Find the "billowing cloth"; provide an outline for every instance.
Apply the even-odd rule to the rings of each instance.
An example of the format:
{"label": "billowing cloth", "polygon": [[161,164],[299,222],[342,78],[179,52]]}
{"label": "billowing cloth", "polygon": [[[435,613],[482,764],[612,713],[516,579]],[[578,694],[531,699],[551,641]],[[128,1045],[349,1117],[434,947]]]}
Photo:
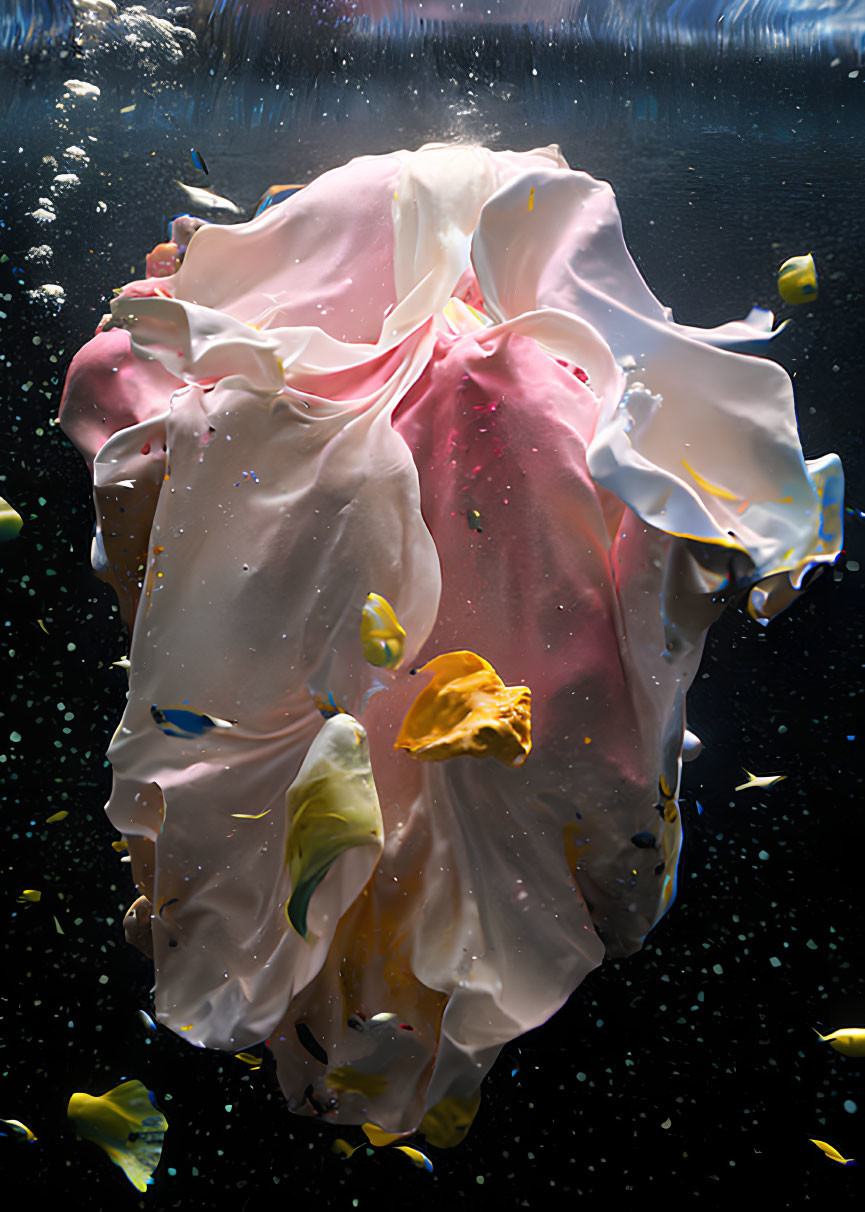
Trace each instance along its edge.
{"label": "billowing cloth", "polygon": [[[605,955],[632,954],[673,899],[682,828],[677,805],[687,690],[698,668],[705,631],[730,596],[747,594],[752,614],[764,622],[800,592],[807,570],[834,560],[841,547],[841,470],[835,455],[807,464],[798,444],[791,381],[775,363],[729,350],[771,336],[765,312],[709,332],[677,325],[653,296],[627,253],[611,187],[567,167],[556,147],[521,154],[436,145],[351,161],[244,224],[198,228],[176,273],[129,284],[112,305],[113,320],[73,361],[60,420],[93,465],[98,528],[95,564],[118,588],[132,627],[128,702],[108,752],[115,772],[108,816],[129,841],[137,883],[151,904],[157,1017],[196,1045],[240,1049],[269,1038],[291,1107],[338,1123],[374,1122],[392,1133],[422,1128],[434,1144],[455,1144],[471,1122],[481,1081],[504,1043],[550,1017]],[[117,386],[104,368],[121,359]]]}

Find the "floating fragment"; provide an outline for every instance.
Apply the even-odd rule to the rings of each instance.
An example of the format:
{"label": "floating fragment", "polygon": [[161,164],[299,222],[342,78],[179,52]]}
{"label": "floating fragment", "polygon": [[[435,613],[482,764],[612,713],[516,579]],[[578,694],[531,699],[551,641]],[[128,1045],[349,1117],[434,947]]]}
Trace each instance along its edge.
{"label": "floating fragment", "polygon": [[262,1063],[261,1058],[252,1053],[247,1051],[235,1053],[235,1058],[247,1064],[253,1070],[261,1068]]}
{"label": "floating fragment", "polygon": [[345,710],[329,691],[326,698],[320,695],[313,694],[313,700],[317,709],[326,720],[337,714],[344,713]]}
{"label": "floating fragment", "polygon": [[372,665],[396,670],[403,658],[406,634],[399,622],[393,608],[386,598],[376,593],[370,592],[367,597],[362,610],[361,623],[361,645],[364,657]]}
{"label": "floating fragment", "polygon": [[234,813],[231,814],[233,818],[255,820],[261,819],[273,810],[268,809],[258,814]]}
{"label": "floating fragment", "polygon": [[157,1025],[153,1018],[144,1010],[139,1009],[138,1012],[139,1017],[145,1026],[151,1031],[157,1031]]}
{"label": "floating fragment", "polygon": [[74,1093],[69,1100],[67,1114],[80,1137],[99,1145],[116,1165],[120,1166],[134,1187],[142,1193],[153,1182],[152,1175],[160,1160],[167,1121],[156,1107],[153,1094],[138,1080],[130,1080],[99,1096],[83,1093]]}
{"label": "floating fragment", "polygon": [[391,1021],[397,1017],[394,1012],[381,1012],[372,1016],[369,1021],[372,1023],[386,1023]]}
{"label": "floating fragment", "polygon": [[131,662],[128,657],[123,657],[111,663],[112,668],[116,667],[123,669],[128,672],[131,668]]}
{"label": "floating fragment", "polygon": [[483,533],[483,529],[481,523],[481,516],[478,510],[472,509],[467,512],[467,519],[469,527],[471,530],[479,534]]}
{"label": "floating fragment", "polygon": [[402,1145],[399,1145],[394,1147],[406,1155],[416,1167],[424,1169],[429,1172],[433,1172],[433,1165],[430,1159],[423,1153],[414,1147]]}
{"label": "floating fragment", "polygon": [[7,1137],[13,1137],[19,1141],[34,1142],[38,1139],[29,1127],[17,1119],[0,1119],[0,1136]]}
{"label": "floating fragment", "polygon": [[66,296],[64,287],[55,283],[46,283],[41,286],[28,291],[28,296],[35,301],[50,302],[56,304],[58,307],[64,303]]}
{"label": "floating fragment", "polygon": [[46,823],[56,823],[65,819],[69,814],[68,810],[60,810],[47,818],[46,819]]}
{"label": "floating fragment", "polygon": [[37,619],[37,624],[43,631],[47,636],[49,634],[48,630],[43,619],[39,618],[41,619]]}
{"label": "floating fragment", "polygon": [[795,256],[785,261],[779,269],[777,279],[778,291],[784,301],[794,305],[816,300],[818,293],[817,274],[813,254]]}
{"label": "floating fragment", "polygon": [[63,87],[71,94],[78,97],[89,97],[96,99],[101,95],[101,91],[99,87],[91,83],[72,78],[63,82]]}
{"label": "floating fragment", "polygon": [[292,890],[286,909],[289,920],[301,937],[307,937],[307,912],[312,895],[333,863],[350,848],[369,845],[381,846],[383,837],[382,817],[369,759],[369,746],[366,731],[351,715],[339,714],[326,721],[312,743],[296,777],[286,794],[286,808],[290,825],[284,858],[291,878]]}
{"label": "floating fragment", "polygon": [[276,185],[270,187],[260,200],[255,213],[256,218],[267,209],[285,200],[306,187],[301,184],[293,184],[289,185]]}
{"label": "floating fragment", "polygon": [[809,1138],[829,1159],[841,1165],[848,1166],[857,1164],[854,1159],[845,1159],[840,1152],[831,1145],[826,1142],[812,1138]]}
{"label": "floating fragment", "polygon": [[506,765],[522,765],[531,750],[530,689],[524,686],[507,687],[489,662],[472,652],[459,651],[436,656],[417,672],[432,672],[432,680],[414,701],[403,722],[395,744],[419,760],[438,761],[464,755],[480,758],[494,757]]}
{"label": "floating fragment", "polygon": [[0,496],[0,542],[10,541],[18,535],[23,525],[23,520],[14,508],[4,499]]}
{"label": "floating fragment", "polygon": [[735,787],[735,792],[753,787],[760,788],[767,788],[773,786],[787,777],[786,775],[759,776],[752,774],[743,768],[744,772],[747,776],[747,781]]}
{"label": "floating fragment", "polygon": [[349,1145],[348,1142],[341,1138],[337,1138],[332,1147],[332,1151],[345,1157],[346,1160],[350,1159],[358,1150],[364,1147],[363,1143],[356,1146]]}
{"label": "floating fragment", "polygon": [[865,1027],[849,1027],[841,1028],[830,1034],[824,1035],[814,1029],[822,1041],[830,1043],[831,1047],[843,1055],[854,1057],[865,1057]]}
{"label": "floating fragment", "polygon": [[184,191],[195,207],[239,215],[242,211],[231,201],[206,189],[186,185],[176,179],[176,184]]}
{"label": "floating fragment", "polygon": [[161,707],[151,705],[151,716],[164,733],[169,736],[187,738],[203,735],[214,728],[229,729],[235,726],[236,722],[222,719],[203,713],[196,712],[182,707]]}
{"label": "floating fragment", "polygon": [[202,156],[195,148],[191,148],[190,151],[191,157],[195,168],[209,176],[209,173],[206,164]]}
{"label": "floating fragment", "polygon": [[17,898],[18,903],[37,903],[41,901],[42,895],[41,890],[26,889],[21,892]]}

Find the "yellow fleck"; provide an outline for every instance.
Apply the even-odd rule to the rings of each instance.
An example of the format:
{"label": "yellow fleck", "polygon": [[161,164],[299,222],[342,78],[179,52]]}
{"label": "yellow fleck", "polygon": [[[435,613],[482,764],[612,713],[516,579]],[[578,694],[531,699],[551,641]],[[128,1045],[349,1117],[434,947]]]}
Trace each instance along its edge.
{"label": "yellow fleck", "polygon": [[257,814],[233,813],[231,814],[233,818],[256,820],[262,818],[270,813],[271,809],[269,809]]}
{"label": "yellow fleck", "polygon": [[733,501],[740,500],[739,496],[719,486],[713,484],[701,476],[684,460],[682,460],[682,465],[688,472],[703,490],[721,499]]}
{"label": "yellow fleck", "polygon": [[532,187],[530,191],[528,209],[532,213],[534,205],[535,187]]}
{"label": "yellow fleck", "polygon": [[37,622],[39,626],[43,631],[46,635],[49,634],[46,626],[44,620],[40,618]]}
{"label": "yellow fleck", "polygon": [[17,898],[18,903],[37,903],[41,900],[42,894],[40,890],[24,889]]}
{"label": "yellow fleck", "polygon": [[69,815],[68,810],[61,810],[48,817],[45,823],[54,823],[62,821]]}

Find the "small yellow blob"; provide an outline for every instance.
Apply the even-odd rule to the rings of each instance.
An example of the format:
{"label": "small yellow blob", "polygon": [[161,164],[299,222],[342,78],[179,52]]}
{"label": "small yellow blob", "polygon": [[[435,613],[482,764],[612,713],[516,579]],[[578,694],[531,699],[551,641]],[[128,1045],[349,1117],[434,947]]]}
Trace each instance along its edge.
{"label": "small yellow blob", "polygon": [[349,1160],[357,1150],[363,1147],[363,1144],[353,1147],[348,1144],[348,1142],[341,1138],[337,1138],[332,1147],[332,1152],[343,1156]]}
{"label": "small yellow blob", "polygon": [[533,212],[535,192],[535,187],[532,187],[530,191],[528,208],[529,212]]}
{"label": "small yellow blob", "polygon": [[128,845],[125,837],[118,840],[112,841],[111,845],[114,850],[119,853],[122,853],[128,849]]}
{"label": "small yellow blob", "polygon": [[68,810],[61,810],[46,818],[46,823],[56,823],[65,819],[69,814]]}
{"label": "small yellow blob", "polygon": [[122,1168],[127,1178],[138,1191],[143,1192],[153,1183],[152,1174],[160,1160],[167,1121],[153,1101],[153,1096],[140,1081],[130,1080],[99,1096],[74,1092],[69,1101],[67,1114],[79,1136],[100,1146],[115,1164]]}
{"label": "small yellow blob", "polygon": [[826,1142],[812,1138],[809,1138],[829,1159],[842,1165],[851,1165],[855,1164],[854,1159],[845,1159],[840,1152],[831,1145]]}
{"label": "small yellow blob", "polygon": [[441,1100],[427,1111],[419,1126],[419,1130],[435,1148],[451,1148],[460,1144],[465,1138],[480,1106],[481,1094],[479,1089],[474,1095],[467,1097],[448,1096]]}
{"label": "small yellow blob", "polygon": [[10,541],[18,535],[23,525],[23,520],[14,508],[4,499],[0,496],[0,542]]}
{"label": "small yellow blob", "polygon": [[821,1040],[829,1043],[832,1048],[844,1055],[852,1057],[865,1057],[865,1027],[849,1027],[839,1029],[832,1033],[826,1035],[816,1032]]}
{"label": "small yellow blob", "polygon": [[370,592],[367,596],[362,610],[360,634],[362,651],[365,659],[374,666],[396,670],[403,658],[406,634],[399,622],[393,608],[386,598],[376,593]]}
{"label": "small yellow blob", "polygon": [[17,899],[18,903],[37,903],[41,900],[42,894],[40,890],[26,889],[19,894]]}
{"label": "small yellow blob", "polygon": [[48,630],[43,619],[37,619],[37,623],[42,630],[47,636],[49,634]]}
{"label": "small yellow blob", "polygon": [[437,655],[418,671],[434,674],[432,680],[414,701],[403,722],[394,747],[407,750],[413,758],[428,761],[439,761],[463,755],[479,758],[494,757],[506,765],[522,765],[531,750],[530,691],[526,686],[507,687],[487,660],[468,650]]}
{"label": "small yellow blob", "polygon": [[818,296],[818,284],[816,268],[813,255],[809,253],[805,255],[795,256],[785,261],[778,271],[777,283],[779,293],[785,302],[796,305],[816,300]]}
{"label": "small yellow blob", "polygon": [[240,1052],[235,1054],[236,1059],[240,1060],[249,1065],[252,1070],[257,1069],[261,1067],[261,1058],[249,1052]]}

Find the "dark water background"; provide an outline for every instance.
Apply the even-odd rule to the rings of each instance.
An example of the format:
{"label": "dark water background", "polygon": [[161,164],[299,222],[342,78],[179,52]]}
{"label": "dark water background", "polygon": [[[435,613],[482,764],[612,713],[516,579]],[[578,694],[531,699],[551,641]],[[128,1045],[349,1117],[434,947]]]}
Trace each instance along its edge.
{"label": "dark water background", "polygon": [[[269,24],[266,11],[227,5],[208,23],[204,5],[172,19],[199,37],[159,40],[145,22],[75,42],[70,5],[2,2],[0,84],[0,378],[4,440],[0,491],[25,518],[20,537],[1,549],[0,591],[3,964],[0,968],[0,1115],[26,1121],[40,1138],[29,1147],[0,1139],[0,1188],[9,1207],[200,1209],[529,1207],[535,1209],[697,1199],[708,1209],[761,1195],[771,1207],[862,1206],[862,1170],[832,1165],[807,1140],[819,1136],[865,1164],[865,1063],[833,1053],[810,1030],[865,1024],[865,882],[863,878],[863,638],[865,330],[865,69],[860,74],[854,5],[835,6],[844,20],[825,38],[767,21],[727,37],[714,8],[693,37],[662,10],[636,35],[619,26],[431,25],[407,18],[356,28],[334,5]],[[135,893],[101,809],[111,780],[103,754],[122,707],[126,675],[109,666],[127,650],[111,594],[89,574],[90,484],[82,461],[53,423],[68,360],[93,331],[116,286],[144,273],[144,256],[186,204],[174,180],[211,187],[248,212],[272,181],[302,181],[354,155],[455,138],[520,149],[557,141],[572,165],[613,182],[631,251],[655,293],[684,322],[709,326],[746,313],[755,301],[795,320],[770,350],[793,373],[805,456],[840,452],[848,481],[845,556],[765,631],[732,608],[714,628],[689,703],[689,721],[708,747],[684,777],[685,838],[677,902],[635,958],[603,965],[550,1023],[508,1048],[484,1086],[482,1107],[467,1141],[455,1151],[430,1151],[436,1172],[422,1174],[395,1153],[342,1161],[329,1151],[335,1132],[288,1113],[272,1072],[189,1047],[165,1029],[149,1036],[135,1011],[149,1007],[150,965],[123,941],[121,919]],[[170,1124],[154,1188],[140,1197],[98,1149],[76,1141],[64,1118],[70,1092],[102,1090],[135,1076],[154,1090]],[[773,276],[783,258],[812,250],[820,272],[819,301],[793,310],[777,299]],[[742,768],[789,773],[777,789],[733,796]],[[99,99],[62,100],[70,76],[99,84]],[[29,213],[51,196],[57,219],[43,226]],[[23,887],[43,889],[42,903],[21,908],[14,898]],[[75,170],[81,184],[51,194],[53,176]],[[37,293],[45,282],[64,286],[62,306]],[[63,158],[71,144],[88,151],[86,167]],[[205,156],[209,177],[193,170],[190,147]],[[53,252],[42,264],[25,253],[46,243]],[[62,807],[71,815],[59,825],[42,822]]]}

